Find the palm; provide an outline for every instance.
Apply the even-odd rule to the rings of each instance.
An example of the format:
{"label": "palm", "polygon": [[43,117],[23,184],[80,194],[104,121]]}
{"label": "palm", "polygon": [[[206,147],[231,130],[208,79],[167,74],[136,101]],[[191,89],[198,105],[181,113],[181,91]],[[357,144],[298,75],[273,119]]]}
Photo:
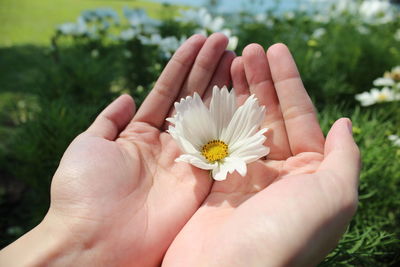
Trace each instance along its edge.
{"label": "palm", "polygon": [[[81,231],[86,232],[96,229],[97,239],[105,242],[110,252],[114,246],[126,248],[113,257],[129,259],[141,258],[147,260],[140,256],[149,251],[165,251],[176,234],[199,206],[208,192],[211,182],[206,173],[186,165],[174,163],[174,158],[180,152],[168,134],[162,133],[157,129],[143,123],[132,123],[120,136],[115,142],[92,136],[82,135],[75,140],[67,151],[53,182],[52,199],[53,210],[65,220],[83,225]],[[76,165],[88,161],[98,169],[89,168],[85,165]],[[66,184],[65,177],[68,173],[72,175]],[[142,264],[150,264],[145,260]],[[76,203],[80,203],[77,210]]]}
{"label": "palm", "polygon": [[[227,42],[226,36],[215,34],[206,40],[201,36],[194,36],[179,49],[160,77],[155,87],[135,115],[132,99],[127,96],[121,97],[104,111],[87,131],[76,138],[66,152],[53,180],[51,209],[49,213],[54,214],[69,227],[73,224],[73,230],[84,234],[78,237],[80,243],[90,243],[101,244],[103,252],[103,262],[123,266],[131,265],[144,266],[155,265],[161,262],[163,255],[176,235],[201,204],[209,192],[212,182],[207,172],[174,161],[180,152],[172,138],[163,130],[166,117],[171,115],[173,111],[171,107],[176,99],[188,94],[195,88],[207,96],[209,84],[224,84],[229,82],[229,67],[233,57],[232,52],[224,52]],[[207,65],[207,71],[200,66]]]}
{"label": "palm", "polygon": [[[166,266],[191,266],[204,260],[208,266],[258,266],[273,265],[272,257],[278,262],[286,264],[283,259],[296,260],[299,266],[310,264],[309,254],[324,255],[331,249],[354,211],[354,196],[334,173],[329,171],[327,154],[324,155],[324,140],[310,101],[303,88],[295,66],[288,51],[283,48],[276,48],[278,54],[269,61],[273,78],[270,78],[268,62],[259,55],[263,52],[262,48],[252,46],[244,50],[242,59],[234,61],[232,68],[233,85],[240,92],[239,101],[250,92],[255,93],[267,108],[265,126],[270,128],[266,145],[272,148],[267,160],[259,160],[249,165],[246,177],[241,177],[235,173],[222,182],[214,183],[208,196],[196,213],[185,226],[169,249],[164,262]],[[312,240],[314,244],[309,244],[307,254],[302,248]],[[322,259],[314,256],[310,262],[314,264]],[[325,147],[326,154],[332,145],[328,141]],[[321,234],[320,229],[328,230],[329,234],[325,236]],[[333,221],[332,225],[326,225],[328,221]]]}

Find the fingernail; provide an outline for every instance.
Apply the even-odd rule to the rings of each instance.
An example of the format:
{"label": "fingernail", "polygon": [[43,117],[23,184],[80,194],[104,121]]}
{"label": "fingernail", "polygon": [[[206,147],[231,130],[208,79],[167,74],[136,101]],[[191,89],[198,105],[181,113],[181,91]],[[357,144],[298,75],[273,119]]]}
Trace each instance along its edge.
{"label": "fingernail", "polygon": [[351,120],[347,118],[347,123],[348,129],[350,134],[353,135],[352,122]]}

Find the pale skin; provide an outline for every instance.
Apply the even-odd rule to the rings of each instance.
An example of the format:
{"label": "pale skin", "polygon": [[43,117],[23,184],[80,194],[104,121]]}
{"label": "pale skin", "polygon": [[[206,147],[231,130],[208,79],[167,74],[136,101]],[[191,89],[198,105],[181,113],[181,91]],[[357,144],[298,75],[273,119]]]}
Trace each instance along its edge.
{"label": "pale skin", "polygon": [[[164,70],[153,89],[137,112],[131,97],[124,94],[107,107],[86,131],[77,137],[67,149],[54,176],[51,189],[51,204],[47,215],[38,226],[0,252],[0,262],[8,266],[157,266],[161,264],[165,266],[312,266],[319,262],[337,243],[356,209],[359,166],[359,151],[351,136],[351,122],[347,119],[340,119],[334,124],[325,140],[318,123],[313,106],[303,86],[295,64],[288,49],[282,43],[271,46],[266,53],[260,45],[252,44],[245,48],[241,57],[236,57],[232,52],[226,51],[227,38],[221,34],[214,34],[208,38],[198,35],[191,37],[175,54]],[[223,182],[213,182],[208,172],[174,160],[181,152],[165,129],[165,119],[173,114],[173,103],[183,97],[197,92],[209,103],[212,85],[225,85],[232,82],[237,91],[239,104],[250,94],[256,94],[261,104],[268,107],[264,127],[268,127],[266,146],[271,146],[271,154],[249,165],[246,178],[234,173]]]}

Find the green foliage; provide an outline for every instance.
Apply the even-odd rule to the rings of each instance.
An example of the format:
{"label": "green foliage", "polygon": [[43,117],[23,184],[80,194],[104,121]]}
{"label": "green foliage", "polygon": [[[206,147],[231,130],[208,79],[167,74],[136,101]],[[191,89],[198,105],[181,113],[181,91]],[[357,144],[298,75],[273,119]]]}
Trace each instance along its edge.
{"label": "green foliage", "polygon": [[350,117],[353,122],[354,136],[361,150],[362,160],[362,169],[360,178],[358,211],[346,233],[335,250],[330,254],[320,266],[389,266],[399,260],[400,242],[400,229],[396,226],[399,224],[400,212],[399,208],[400,200],[398,190],[400,183],[400,147],[395,147],[387,137],[398,130],[398,125],[387,119],[389,115],[400,116],[399,104],[387,105],[371,110],[366,110],[358,108],[352,109],[335,106],[326,107],[320,114],[323,130],[327,132],[331,124],[339,117],[343,116]]}
{"label": "green foliage", "polygon": [[[212,32],[216,25],[201,25],[194,20],[172,18],[176,11],[170,7],[166,7],[161,23],[156,23],[140,12],[134,13],[142,19],[132,24],[122,19],[117,23],[104,24],[102,19],[85,20],[86,25],[94,26],[83,31],[73,27],[55,31],[50,41],[51,46],[13,46],[0,48],[0,146],[0,246],[6,245],[38,223],[46,212],[49,204],[49,188],[52,176],[66,148],[75,136],[84,130],[106,104],[123,92],[134,96],[138,105],[142,102],[168,60],[169,54],[175,50],[181,39],[201,30],[206,33]],[[355,94],[369,90],[374,80],[392,67],[400,64],[400,40],[396,40],[394,33],[400,28],[400,20],[394,19],[385,23],[373,23],[365,21],[357,14],[345,11],[325,20],[316,19],[319,14],[299,12],[280,16],[272,9],[261,19],[257,19],[251,14],[242,13],[226,18],[219,30],[230,29],[240,39],[237,49],[238,55],[247,43],[258,42],[267,47],[276,42],[285,42],[293,53],[306,86],[318,109],[323,130],[326,134],[333,122],[339,117],[346,116],[352,119],[355,138],[362,152],[363,164],[359,188],[360,198],[358,211],[347,231],[336,249],[329,254],[321,266],[368,266],[393,264],[400,259],[400,213],[399,207],[400,165],[400,147],[396,147],[387,137],[393,134],[399,135],[400,115],[399,102],[384,103],[369,107],[360,107],[354,98]],[[136,30],[135,34],[122,38],[125,30]]]}

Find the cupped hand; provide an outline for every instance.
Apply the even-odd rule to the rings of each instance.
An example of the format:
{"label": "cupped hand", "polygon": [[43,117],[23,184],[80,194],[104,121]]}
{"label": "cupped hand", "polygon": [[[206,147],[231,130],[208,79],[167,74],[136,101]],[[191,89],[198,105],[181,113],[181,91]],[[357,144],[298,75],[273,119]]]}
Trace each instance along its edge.
{"label": "cupped hand", "polygon": [[79,260],[85,259],[87,264],[82,266],[91,266],[95,263],[104,266],[153,266],[160,263],[165,252],[177,234],[201,204],[209,192],[212,182],[207,172],[190,166],[173,162],[180,152],[172,137],[164,131],[165,119],[173,113],[173,104],[182,97],[193,94],[194,90],[207,97],[209,88],[215,84],[223,85],[230,82],[230,67],[235,53],[225,50],[228,40],[223,34],[213,34],[209,38],[199,35],[192,36],[179,48],[162,73],[155,86],[136,113],[132,98],[126,95],[120,97],[111,104],[101,113],[90,127],[73,141],[65,153],[52,182],[51,195],[51,206],[46,219],[69,233],[75,241],[73,243],[81,248]]}
{"label": "cupped hand", "polygon": [[255,94],[267,111],[264,127],[268,127],[266,146],[271,147],[271,152],[267,157],[249,165],[247,177],[240,177],[236,172],[228,176],[227,180],[214,183],[209,194],[201,206],[178,235],[168,250],[163,262],[163,266],[311,266],[317,264],[337,243],[355,211],[357,202],[357,188],[359,173],[359,151],[351,136],[351,122],[347,119],[340,119],[334,124],[325,140],[319,125],[314,107],[303,85],[295,63],[287,47],[281,44],[272,45],[265,54],[262,47],[252,43],[244,49],[242,57],[238,57],[233,61],[231,70],[233,85],[238,95],[238,102],[242,104],[249,94]]}

